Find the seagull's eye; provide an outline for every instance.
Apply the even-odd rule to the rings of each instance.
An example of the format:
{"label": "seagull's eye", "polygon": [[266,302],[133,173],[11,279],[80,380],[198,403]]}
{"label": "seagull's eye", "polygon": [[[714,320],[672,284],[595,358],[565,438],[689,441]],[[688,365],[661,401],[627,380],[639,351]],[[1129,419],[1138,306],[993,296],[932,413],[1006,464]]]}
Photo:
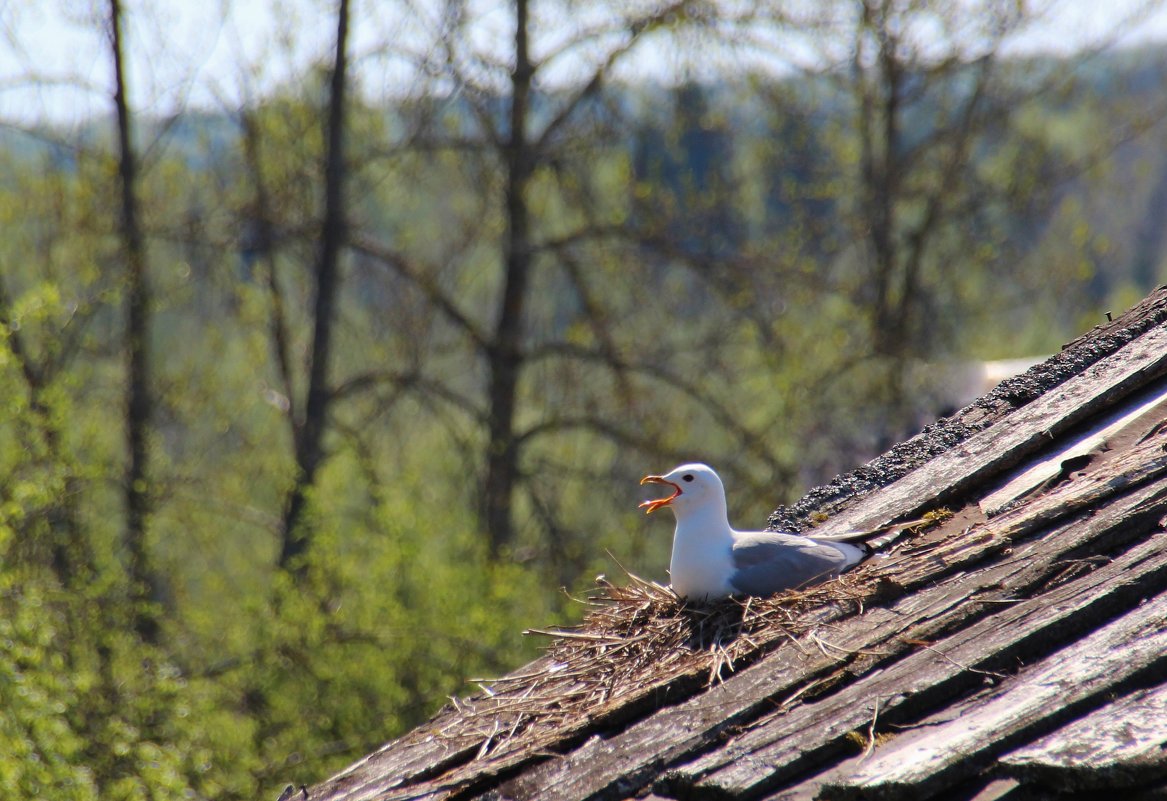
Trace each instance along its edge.
{"label": "seagull's eye", "polygon": [[691,482],[694,480],[694,476],[691,474],[687,474],[682,477],[685,482]]}

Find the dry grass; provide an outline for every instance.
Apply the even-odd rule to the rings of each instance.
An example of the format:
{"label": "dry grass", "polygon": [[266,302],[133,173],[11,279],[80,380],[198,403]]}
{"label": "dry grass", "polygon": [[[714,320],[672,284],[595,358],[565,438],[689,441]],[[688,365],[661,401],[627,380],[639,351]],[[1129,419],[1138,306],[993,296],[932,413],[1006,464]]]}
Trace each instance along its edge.
{"label": "dry grass", "polygon": [[[894,577],[899,562],[908,557],[910,538],[904,538],[885,552],[886,558],[868,560],[861,568],[805,590],[792,590],[767,598],[730,599],[710,604],[683,603],[669,588],[627,573],[627,584],[616,585],[601,577],[595,590],[583,602],[589,608],[580,626],[552,631],[533,629],[524,633],[551,638],[545,656],[515,673],[496,679],[474,679],[482,692],[463,699],[451,699],[452,706],[421,733],[457,749],[476,748],[475,760],[491,759],[503,765],[508,757],[529,756],[553,749],[566,738],[583,735],[631,709],[651,707],[651,694],[678,681],[690,682],[685,692],[721,681],[743,660],[751,661],[786,640],[805,648],[814,648],[842,660],[848,656],[820,637],[815,629],[850,612],[860,611],[882,581]],[[943,508],[896,527],[912,536],[953,516]]]}
{"label": "dry grass", "polygon": [[580,626],[553,631],[531,630],[526,634],[551,637],[546,657],[507,677],[476,680],[482,692],[466,699],[452,699],[454,714],[442,716],[444,725],[433,734],[452,743],[480,742],[475,758],[499,758],[521,751],[545,749],[564,736],[581,731],[609,713],[681,677],[712,684],[724,679],[741,659],[754,656],[783,640],[794,640],[822,621],[822,615],[809,615],[810,610],[832,607],[837,616],[845,605],[856,611],[873,594],[877,579],[874,572],[858,571],[803,591],[791,591],[769,598],[732,599],[704,605],[682,603],[669,588],[629,574],[627,583],[621,587],[600,578],[595,592],[585,600],[589,610]]}

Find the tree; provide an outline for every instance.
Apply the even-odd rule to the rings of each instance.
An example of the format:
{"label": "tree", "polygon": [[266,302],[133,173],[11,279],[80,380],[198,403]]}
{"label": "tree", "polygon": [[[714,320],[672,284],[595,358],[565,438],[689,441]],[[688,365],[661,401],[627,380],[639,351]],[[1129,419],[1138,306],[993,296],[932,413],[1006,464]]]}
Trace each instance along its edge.
{"label": "tree", "polygon": [[[318,469],[324,457],[323,439],[327,426],[332,390],[330,383],[331,352],[341,250],[345,239],[345,135],[347,50],[349,10],[348,0],[339,0],[334,61],[330,76],[327,121],[327,147],[324,171],[324,205],[319,255],[315,274],[312,341],[309,356],[310,369],[302,419],[294,421],[294,437],[297,474],[285,506],[279,566],[301,577],[308,567],[303,558],[310,544],[309,528],[303,519],[308,490],[312,487]],[[275,344],[280,347],[279,324],[277,320]],[[272,312],[277,316],[281,313],[277,307]]]}
{"label": "tree", "polygon": [[[970,161],[970,150],[993,128],[999,130],[1016,100],[998,78],[998,53],[1011,36],[1028,21],[1021,5],[987,2],[973,15],[937,6],[916,10],[889,0],[865,0],[859,3],[849,78],[859,150],[858,170],[865,269],[870,293],[869,329],[874,353],[901,362],[907,357],[926,353],[930,327],[922,324],[934,311],[933,293],[925,267],[945,237],[955,233],[953,223],[970,212],[966,201],[979,195],[974,185],[979,180]],[[920,27],[930,23],[938,28],[941,51],[925,39]]]}
{"label": "tree", "polygon": [[147,539],[152,502],[151,475],[149,464],[149,436],[153,411],[150,356],[151,296],[137,194],[138,171],[132,133],[125,60],[121,0],[110,0],[108,21],[110,56],[114,66],[119,176],[121,200],[120,231],[126,271],[126,318],[125,341],[127,392],[125,422],[127,462],[124,484],[126,519],[124,540],[129,559],[128,570],[132,596],[137,606],[135,628],[144,641],[155,644],[161,634],[155,606],[161,599],[157,576],[152,568]]}
{"label": "tree", "polygon": [[[1110,33],[1084,47],[1071,61],[1015,54],[1019,44],[1057,10],[994,0],[967,6],[887,0],[848,0],[802,8],[783,3],[772,4],[767,15],[802,59],[798,89],[767,92],[771,115],[781,124],[817,118],[818,174],[793,183],[794,227],[814,255],[814,268],[789,270],[794,286],[803,286],[796,307],[830,308],[847,297],[842,315],[818,322],[836,330],[841,348],[816,377],[818,418],[805,423],[832,452],[844,454],[842,463],[831,459],[810,474],[812,482],[824,481],[854,459],[877,452],[911,432],[943,407],[932,405],[942,361],[968,354],[967,333],[1008,312],[1000,288],[1018,277],[1021,265],[1049,276],[1050,266],[1025,261],[1069,183],[1085,167],[1084,150],[1098,157],[1127,136],[1139,115],[1118,114],[1110,131],[1090,132],[1071,147],[1032,122],[1036,111],[1090,95],[1082,76],[1093,58],[1105,51],[1130,20],[1116,21]],[[782,230],[770,229],[785,252],[792,252]],[[866,399],[854,412],[856,396]],[[781,154],[769,158],[778,167]]]}
{"label": "tree", "polygon": [[[478,474],[481,528],[495,557],[532,547],[561,562],[563,579],[579,574],[579,542],[568,532],[587,526],[580,520],[569,522],[557,474],[586,476],[595,489],[633,480],[628,466],[611,475],[611,453],[631,452],[644,461],[674,462],[726,436],[765,466],[762,472],[736,465],[737,474],[759,487],[774,478],[779,463],[756,428],[738,421],[734,410],[705,385],[719,385],[712,361],[694,371],[677,355],[708,332],[678,330],[661,304],[645,304],[651,283],[663,275],[651,252],[672,259],[673,247],[654,232],[640,229],[628,213],[626,194],[613,203],[612,191],[627,174],[626,138],[630,129],[611,86],[620,65],[647,38],[663,39],[710,24],[711,10],[686,2],[613,8],[567,35],[535,40],[535,14],[554,17],[557,5],[523,2],[512,5],[507,60],[477,49],[472,31],[478,20],[460,3],[446,6],[433,40],[438,48],[421,69],[454,90],[447,102],[434,102],[434,85],[422,85],[427,96],[414,104],[410,133],[397,150],[459,159],[475,177],[485,202],[453,229],[460,248],[447,263],[386,243],[396,232],[357,238],[357,249],[407,282],[460,338],[482,386],[467,386],[463,376],[411,381],[407,388],[467,414],[482,439],[472,443],[469,469]],[[667,433],[679,402],[700,425],[685,424],[693,440],[682,444]],[[565,86],[551,90],[543,83],[577,58],[586,63]],[[575,390],[569,397],[539,389],[540,375],[557,375]],[[472,296],[460,288],[458,275],[485,275]],[[557,441],[560,452],[588,453],[574,463],[552,454]],[[732,339],[725,336],[701,344],[711,353]],[[394,382],[401,377],[382,373],[379,379]]]}

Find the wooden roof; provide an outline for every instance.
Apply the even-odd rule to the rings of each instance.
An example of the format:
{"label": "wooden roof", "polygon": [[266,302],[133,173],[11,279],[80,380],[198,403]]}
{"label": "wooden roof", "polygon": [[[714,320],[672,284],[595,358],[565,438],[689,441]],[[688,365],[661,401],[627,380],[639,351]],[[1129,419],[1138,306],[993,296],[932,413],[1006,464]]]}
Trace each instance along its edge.
{"label": "wooden roof", "polygon": [[[1167,798],[1167,475],[1167,287],[1162,287],[1119,319],[1093,330],[1050,359],[862,468],[776,512],[772,524],[797,525],[826,511],[823,534],[878,526],[947,506],[952,517],[852,572],[874,592],[801,610],[798,629],[758,627],[735,645],[733,671],[711,683],[706,665],[685,662],[590,697],[587,705],[502,748],[500,733],[530,721],[507,715],[506,701],[490,696],[493,726],[463,725],[476,699],[447,707],[432,720],[306,792],[309,800],[456,799],[944,799],[1028,801],[1105,790],[1109,799]],[[512,683],[556,666],[549,655],[511,675]],[[618,638],[605,643],[611,661],[623,658]],[[542,700],[550,714],[557,704],[553,693]]]}

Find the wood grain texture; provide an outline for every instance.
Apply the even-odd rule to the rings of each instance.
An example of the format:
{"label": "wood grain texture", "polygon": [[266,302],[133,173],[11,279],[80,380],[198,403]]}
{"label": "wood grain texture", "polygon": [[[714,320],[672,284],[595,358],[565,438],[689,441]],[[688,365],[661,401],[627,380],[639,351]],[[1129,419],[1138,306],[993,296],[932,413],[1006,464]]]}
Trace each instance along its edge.
{"label": "wood grain texture", "polygon": [[1107,788],[1135,787],[1167,778],[1167,683],[1136,691],[1028,745],[1008,754],[999,761],[1011,775],[1065,792]]}
{"label": "wood grain texture", "polygon": [[864,731],[876,715],[886,723],[911,723],[935,709],[942,709],[949,699],[974,691],[1019,659],[1061,642],[1067,631],[1087,629],[1092,618],[1118,613],[1138,599],[1130,582],[1167,589],[1167,534],[1141,544],[1110,565],[1040,596],[1011,606],[945,638],[921,646],[904,659],[855,681],[822,701],[794,709],[765,726],[748,732],[735,742],[671,773],[672,786],[691,785],[703,795],[749,797],[773,788],[802,772],[855,748],[845,735]]}
{"label": "wood grain texture", "polygon": [[980,501],[979,506],[987,516],[995,516],[1016,502],[1065,474],[1067,467],[1077,460],[1089,460],[1092,455],[1109,448],[1109,442],[1127,429],[1139,425],[1143,418],[1152,416],[1157,420],[1162,420],[1167,402],[1167,387],[1157,385],[1154,391],[1140,394],[1092,424],[1087,430],[1076,435],[1033,464],[1028,464],[1009,479],[1005,485]]}
{"label": "wood grain texture", "polygon": [[1005,682],[996,690],[944,711],[945,721],[900,737],[876,751],[875,756],[847,781],[823,789],[828,797],[840,799],[912,799],[929,796],[986,766],[992,757],[1020,741],[1071,718],[1078,707],[1097,702],[1137,676],[1167,671],[1167,593],[1161,593],[1076,643],[1062,649]]}

